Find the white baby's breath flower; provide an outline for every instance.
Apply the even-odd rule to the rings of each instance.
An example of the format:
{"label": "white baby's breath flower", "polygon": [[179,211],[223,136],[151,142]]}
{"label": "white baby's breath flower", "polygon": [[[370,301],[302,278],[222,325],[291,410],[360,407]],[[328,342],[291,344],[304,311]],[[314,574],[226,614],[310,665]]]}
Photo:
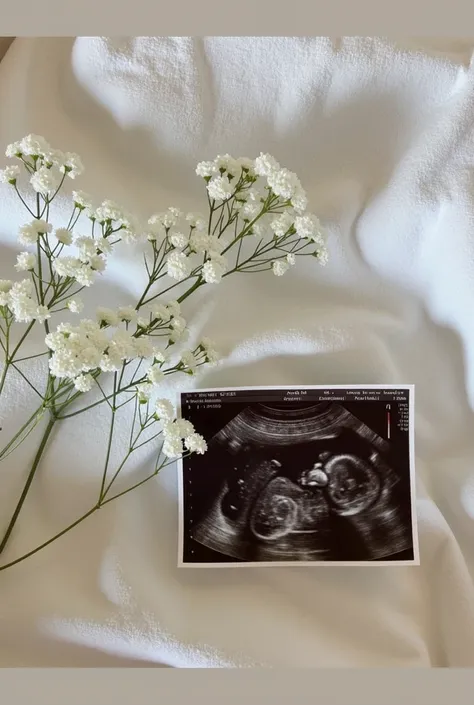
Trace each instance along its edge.
{"label": "white baby's breath flower", "polygon": [[188,245],[189,240],[187,236],[182,233],[178,232],[174,232],[169,235],[169,239],[171,244],[177,249],[182,250]]}
{"label": "white baby's breath flower", "polygon": [[182,455],[183,451],[183,443],[180,437],[168,437],[163,444],[162,451],[163,455],[171,459],[176,458]]}
{"label": "white baby's breath flower", "polygon": [[37,306],[34,300],[29,297],[23,297],[11,302],[9,305],[17,322],[30,323],[36,318],[37,310]]}
{"label": "white baby's breath flower", "polygon": [[154,364],[147,370],[147,377],[150,383],[154,385],[157,385],[163,380],[165,376],[158,364]]}
{"label": "white baby's breath flower", "polygon": [[207,190],[210,198],[219,201],[225,201],[230,198],[234,190],[234,186],[229,182],[228,177],[218,176],[211,179],[207,185]]}
{"label": "white baby's breath flower", "polygon": [[252,159],[245,157],[239,157],[236,161],[241,169],[246,173],[252,176],[255,175],[255,163]]}
{"label": "white baby's breath flower", "polygon": [[291,198],[291,203],[295,211],[299,214],[303,214],[306,209],[308,204],[308,200],[306,194],[304,190],[300,185],[295,188],[293,194]]}
{"label": "white baby's breath flower", "polygon": [[174,420],[165,421],[162,425],[163,434],[166,439],[177,439],[181,440],[181,435],[179,432],[179,428],[177,424],[176,425],[176,419]]}
{"label": "white baby's breath flower", "polygon": [[194,373],[197,367],[198,362],[193,352],[189,350],[181,352],[181,357],[180,361],[185,370]]}
{"label": "white baby's breath flower", "polygon": [[89,266],[85,264],[77,268],[77,269],[74,273],[74,277],[78,283],[85,287],[89,287],[94,283],[95,279],[95,271]]}
{"label": "white baby's breath flower", "polygon": [[170,345],[179,342],[185,342],[189,337],[189,331],[190,330],[186,329],[182,331],[175,330],[169,333],[168,341]]}
{"label": "white baby's breath flower", "polygon": [[305,238],[318,243],[324,244],[324,236],[321,224],[317,216],[310,214],[305,214],[307,215],[297,217],[295,220],[295,227],[297,235],[301,238]]}
{"label": "white baby's breath flower", "polygon": [[71,245],[73,240],[72,232],[66,228],[57,228],[54,232],[55,237],[61,244],[66,245]]}
{"label": "white baby's breath flower", "polygon": [[106,221],[122,221],[124,217],[124,213],[122,208],[117,204],[110,200],[104,200],[101,204],[96,210],[96,217],[99,222]]}
{"label": "white baby's breath flower", "polygon": [[295,173],[292,172],[285,168],[283,168],[278,171],[273,172],[268,175],[267,181],[274,194],[281,197],[286,200],[291,199],[296,190],[301,188],[301,185]]}
{"label": "white baby's breath flower", "polygon": [[224,256],[213,255],[213,257],[203,265],[202,271],[202,275],[206,283],[219,283],[227,270],[227,262]]}
{"label": "white baby's breath flower", "polygon": [[8,145],[6,149],[5,154],[8,158],[19,157],[22,155],[22,150],[21,143],[19,140]]}
{"label": "white baby's breath flower", "polygon": [[191,236],[189,242],[192,251],[200,254],[207,252],[210,254],[220,254],[227,245],[227,243],[224,239],[202,232],[194,231]]}
{"label": "white baby's breath flower", "polygon": [[181,210],[177,208],[173,207],[169,207],[165,213],[163,214],[162,219],[163,224],[166,228],[170,228],[175,226],[182,214]]}
{"label": "white baby's breath flower", "polygon": [[206,233],[197,231],[192,233],[189,241],[190,247],[193,252],[199,253],[203,253],[207,251],[209,246],[210,240],[210,236]]}
{"label": "white baby's breath flower", "polygon": [[53,166],[53,165],[59,169],[64,166],[65,154],[60,150],[51,148],[44,151],[42,156],[44,161],[45,165],[49,166]]}
{"label": "white baby's breath flower", "polygon": [[218,352],[214,349],[209,348],[205,353],[206,357],[206,362],[212,365],[216,364],[220,360],[220,356]]}
{"label": "white baby's breath flower", "polygon": [[101,325],[111,326],[116,327],[119,323],[119,317],[116,312],[109,308],[103,307],[99,307],[96,311],[96,318],[97,322]]}
{"label": "white baby's breath flower", "polygon": [[75,238],[74,243],[79,250],[81,256],[87,259],[92,256],[96,255],[97,250],[96,246],[95,241],[92,237],[84,236],[79,236]]}
{"label": "white baby's breath flower", "polygon": [[280,276],[284,275],[289,268],[289,263],[285,260],[277,260],[272,263],[272,269],[275,276]]}
{"label": "white baby's breath flower", "polygon": [[24,279],[18,282],[14,282],[10,290],[10,292],[13,298],[24,296],[31,296],[34,292],[34,287],[32,281],[28,279]]}
{"label": "white baby's breath flower", "polygon": [[165,323],[169,321],[172,315],[166,306],[162,304],[154,304],[151,308],[151,314],[154,319],[159,320]]}
{"label": "white baby's breath flower", "polygon": [[207,363],[213,364],[219,361],[220,356],[214,347],[214,343],[210,338],[204,337],[201,341],[199,346],[205,354],[205,358]]}
{"label": "white baby's breath flower", "polygon": [[99,366],[102,358],[101,351],[92,345],[92,344],[87,347],[83,347],[81,350],[81,355],[80,357],[82,364],[81,368],[84,373]]}
{"label": "white baby's breath flower", "polygon": [[180,252],[174,251],[169,254],[167,261],[167,273],[170,278],[180,281],[187,278],[190,274],[192,270],[192,263],[186,255]]}
{"label": "white baby's breath flower", "polygon": [[214,343],[211,339],[207,337],[203,337],[200,342],[200,348],[201,346],[203,350],[213,349],[214,347]]}
{"label": "white baby's breath flower", "polygon": [[121,321],[126,322],[134,322],[137,318],[137,313],[136,309],[132,306],[125,306],[118,309],[118,316]]}
{"label": "white baby's breath flower", "polygon": [[8,293],[8,305],[13,314],[15,321],[29,323],[35,319],[37,312],[37,303],[32,297],[34,290],[31,280],[21,280],[21,281],[13,283]]}
{"label": "white baby's breath flower", "polygon": [[72,350],[59,348],[49,360],[49,367],[52,375],[59,378],[76,378],[82,371],[82,361]]}
{"label": "white baby's breath flower", "polygon": [[128,228],[129,227],[123,227],[120,231],[120,236],[122,241],[126,244],[133,244],[139,242],[144,234],[141,230]]}
{"label": "white baby's breath flower", "polygon": [[179,317],[181,313],[181,306],[179,302],[175,300],[170,300],[172,301],[167,302],[166,307],[172,317]]}
{"label": "white baby's breath flower", "polygon": [[174,422],[175,429],[173,433],[177,434],[183,439],[195,433],[194,425],[188,420],[183,418],[177,418]]}
{"label": "white baby's breath flower", "polygon": [[166,233],[164,222],[163,224],[164,214],[162,213],[158,213],[151,216],[148,220],[149,231],[148,235],[148,239],[151,240],[161,239],[165,237]]}
{"label": "white baby's breath flower", "polygon": [[53,271],[61,277],[75,277],[77,273],[83,266],[81,261],[77,258],[73,257],[61,257],[53,260],[52,265]]}
{"label": "white baby's breath flower", "polygon": [[70,300],[67,304],[68,309],[73,313],[80,313],[83,309],[84,305],[81,299],[77,297],[75,298]]}
{"label": "white baby's breath flower", "polygon": [[145,403],[149,401],[153,393],[153,385],[149,383],[143,383],[138,385],[137,386],[137,398],[140,403]]}
{"label": "white baby's breath flower", "polygon": [[130,332],[123,329],[118,329],[114,334],[110,340],[109,349],[109,354],[117,357],[123,360],[132,359],[136,356],[135,343],[135,339]]}
{"label": "white baby's breath flower", "polygon": [[175,331],[180,332],[184,331],[186,326],[186,321],[183,317],[179,316],[174,316],[171,321],[170,324],[171,328]]}
{"label": "white baby's breath flower", "polygon": [[133,345],[135,354],[139,357],[144,358],[149,358],[153,356],[154,347],[151,339],[147,336],[140,336],[133,339]]}
{"label": "white baby's breath flower", "polygon": [[71,179],[75,179],[76,177],[81,175],[84,171],[84,167],[80,157],[76,154],[67,152],[64,156],[64,162],[60,169],[62,173],[66,173]]}
{"label": "white baby's breath flower", "polygon": [[198,231],[202,231],[206,229],[207,225],[206,221],[201,214],[191,213],[186,214],[186,220],[191,228],[195,228]]}
{"label": "white baby's breath flower", "polygon": [[261,204],[266,200],[266,195],[265,190],[260,187],[255,186],[246,191],[243,195],[242,193],[242,197],[249,201],[256,203]]}
{"label": "white baby's breath flower", "polygon": [[88,264],[94,271],[101,272],[105,271],[107,262],[104,256],[97,254],[89,258]]}
{"label": "white baby's breath flower", "polygon": [[238,160],[228,154],[223,155],[218,155],[215,161],[216,166],[221,173],[225,172],[234,177],[240,176],[242,169],[240,164]]}
{"label": "white baby's breath flower", "polygon": [[48,152],[51,148],[49,144],[44,137],[37,135],[33,134],[29,134],[23,138],[20,142],[20,149],[23,154],[29,156],[41,156]]}
{"label": "white baby's breath flower", "polygon": [[252,227],[251,233],[257,238],[266,239],[271,236],[271,232],[270,227],[268,220],[262,219],[257,223],[255,223]]}
{"label": "white baby's breath flower", "polygon": [[0,183],[7,183],[13,185],[15,184],[17,180],[20,175],[20,167],[17,165],[11,165],[13,166],[8,166],[0,171]]}
{"label": "white baby's breath flower", "polygon": [[150,321],[148,317],[141,315],[143,316],[137,316],[136,322],[138,327],[145,329],[150,325]]}
{"label": "white baby's breath flower", "polygon": [[92,389],[94,381],[93,377],[89,374],[82,374],[74,379],[74,385],[77,390],[84,393],[89,391]]}
{"label": "white baby's breath flower", "polygon": [[15,269],[20,272],[23,271],[29,271],[34,269],[36,264],[36,255],[26,252],[21,252],[17,257],[17,261],[15,265]]}
{"label": "white baby's breath flower", "polygon": [[317,252],[317,258],[319,262],[322,266],[324,266],[328,263],[329,259],[329,254],[327,248],[323,245]]}
{"label": "white baby's breath flower", "polygon": [[101,371],[106,372],[112,372],[119,371],[122,366],[122,360],[118,356],[107,353],[101,357],[99,365]]}
{"label": "white baby's breath flower", "polygon": [[244,220],[249,220],[249,221],[254,219],[258,216],[262,209],[262,203],[251,202],[249,201],[243,206],[241,210],[242,216]]}
{"label": "white baby's breath flower", "polygon": [[268,154],[260,153],[259,157],[256,158],[254,164],[254,170],[257,175],[267,177],[271,175],[272,173],[277,172],[281,169],[280,165],[272,156]]}
{"label": "white baby's breath flower", "polygon": [[160,398],[155,401],[155,411],[157,418],[163,421],[172,421],[175,415],[175,410],[173,404],[169,400]]}
{"label": "white baby's breath flower", "polygon": [[44,220],[42,219],[33,219],[31,222],[20,227],[18,240],[22,245],[36,244],[37,241],[40,234],[49,234],[52,230],[52,225]]}
{"label": "white baby's breath flower", "polygon": [[168,353],[164,350],[160,349],[159,347],[155,346],[153,351],[154,361],[156,363],[165,363],[168,359]]}
{"label": "white baby's breath flower", "polygon": [[216,163],[212,161],[203,161],[197,164],[196,170],[196,174],[201,177],[206,178],[216,175],[218,173],[218,169]]}
{"label": "white baby's breath flower", "polygon": [[38,322],[42,323],[46,321],[47,319],[51,318],[51,314],[49,310],[46,306],[42,305],[38,305],[36,308],[35,318]]}
{"label": "white baby's breath flower", "polygon": [[107,238],[99,237],[94,239],[95,246],[98,252],[99,253],[110,254],[112,251],[112,246],[110,242]]}
{"label": "white baby's breath flower", "polygon": [[1,279],[0,282],[0,292],[7,293],[12,289],[13,283],[11,280],[5,280]]}
{"label": "white baby's breath flower", "polygon": [[291,266],[295,265],[296,261],[296,256],[292,253],[288,253],[286,257],[286,259],[289,265]]}
{"label": "white baby's breath flower", "polygon": [[184,443],[186,448],[192,453],[203,454],[207,451],[208,447],[206,442],[202,435],[196,433],[192,433],[184,439]]}
{"label": "white baby's breath flower", "polygon": [[66,339],[63,333],[59,331],[49,332],[45,337],[45,343],[48,348],[54,351],[64,347]]}
{"label": "white baby's breath flower", "polygon": [[30,183],[34,190],[46,197],[50,196],[56,192],[60,184],[60,178],[54,170],[46,167],[42,166],[30,177]]}
{"label": "white baby's breath flower", "polygon": [[270,226],[271,229],[277,237],[282,237],[293,227],[294,223],[294,218],[288,212],[284,212],[278,216],[278,217],[271,221]]}
{"label": "white baby's breath flower", "polygon": [[91,196],[83,191],[73,191],[72,194],[73,201],[76,206],[81,209],[87,209],[85,208],[93,209],[93,201]]}

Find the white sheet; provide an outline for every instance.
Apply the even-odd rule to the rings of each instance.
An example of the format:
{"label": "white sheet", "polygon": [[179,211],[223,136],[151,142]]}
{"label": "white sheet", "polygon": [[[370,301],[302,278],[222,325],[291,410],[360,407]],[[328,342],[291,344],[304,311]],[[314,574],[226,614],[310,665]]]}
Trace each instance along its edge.
{"label": "white sheet", "polygon": [[[402,382],[416,384],[416,442],[421,568],[303,568],[189,571],[176,569],[177,497],[175,473],[170,469],[154,484],[105,509],[42,553],[0,575],[0,665],[59,666],[146,664],[183,667],[474,666],[474,433],[474,237],[474,72],[470,62],[474,43],[407,41],[396,46],[380,39],[275,38],[101,38],[17,39],[0,65],[0,142],[3,146],[29,132],[42,134],[59,148],[80,152],[88,169],[79,186],[99,197],[111,197],[143,216],[172,205],[196,209],[205,206],[202,184],[194,174],[195,162],[225,152],[251,156],[267,150],[299,175],[309,194],[311,207],[329,227],[331,260],[325,271],[308,261],[280,281],[271,275],[229,279],[187,310],[197,326],[215,339],[228,356],[223,366],[202,378],[200,386]],[[51,447],[7,556],[13,557],[50,536],[89,506],[100,463],[106,413],[69,423]],[[4,518],[19,492],[32,448],[24,448],[1,468],[0,516]],[[12,264],[16,224],[23,221],[6,188],[0,194],[1,277]],[[123,259],[108,274],[113,300],[123,302],[140,287],[134,262]],[[2,410],[5,433],[19,417],[10,404],[19,399],[25,410],[28,390],[20,384],[10,386],[11,402]]]}

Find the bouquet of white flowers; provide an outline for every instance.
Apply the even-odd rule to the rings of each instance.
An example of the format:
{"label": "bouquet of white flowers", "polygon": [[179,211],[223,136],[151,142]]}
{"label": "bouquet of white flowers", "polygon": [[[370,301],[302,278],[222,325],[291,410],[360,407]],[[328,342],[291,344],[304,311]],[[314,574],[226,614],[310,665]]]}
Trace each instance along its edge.
{"label": "bouquet of white flowers", "polygon": [[[27,553],[0,564],[0,571],[12,566],[50,544],[103,506],[147,482],[178,457],[207,451],[206,441],[184,418],[177,418],[172,402],[160,395],[160,384],[167,376],[178,374],[194,375],[201,366],[217,363],[218,355],[211,340],[204,338],[188,349],[182,349],[190,333],[180,305],[200,287],[215,284],[232,274],[271,271],[277,276],[283,275],[302,256],[311,255],[324,265],[327,260],[325,238],[318,218],[307,212],[307,197],[296,175],[281,166],[270,155],[262,154],[254,160],[226,155],[198,164],[196,174],[203,178],[207,190],[208,215],[186,214],[175,208],[153,215],[143,224],[109,200],[96,207],[87,193],[73,191],[70,220],[56,227],[52,222],[52,205],[67,178],[75,179],[84,171],[79,155],[53,150],[43,137],[31,135],[7,147],[6,155],[18,162],[0,171],[0,181],[14,189],[31,219],[19,228],[18,242],[25,248],[18,256],[15,269],[26,277],[19,280],[0,280],[0,343],[3,354],[0,382],[0,402],[9,373],[19,374],[34,391],[38,405],[0,451],[0,462],[9,457],[39,423],[45,427],[20,497],[0,536],[0,554],[4,553],[50,438],[65,420],[105,403],[110,409],[110,423],[101,482],[94,505],[62,531]],[[142,243],[146,276],[144,290],[134,306],[96,309],[93,315],[71,324],[69,313],[80,315],[84,306],[78,295],[103,273],[118,243]],[[154,447],[154,463],[148,475],[119,492],[114,485],[132,453],[149,443]],[[120,410],[130,414],[130,433],[127,451],[118,466],[111,467],[116,417]],[[22,348],[36,325],[44,326],[44,351],[22,358]],[[23,362],[45,356],[43,388],[29,378]],[[169,301],[169,293],[179,286],[177,299]],[[61,321],[63,311],[69,319]]]}

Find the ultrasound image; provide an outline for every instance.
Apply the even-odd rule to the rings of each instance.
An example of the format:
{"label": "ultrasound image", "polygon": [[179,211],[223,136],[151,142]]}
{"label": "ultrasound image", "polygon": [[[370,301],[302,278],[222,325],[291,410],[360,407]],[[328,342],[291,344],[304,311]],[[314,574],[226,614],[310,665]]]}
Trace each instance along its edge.
{"label": "ultrasound image", "polygon": [[208,452],[202,457],[193,456],[183,462],[183,563],[325,562],[330,561],[351,562],[413,560],[414,552],[411,508],[408,434],[400,434],[390,441],[381,436],[382,425],[373,406],[367,407],[364,421],[349,410],[350,404],[329,403],[310,404],[250,403],[235,411],[230,419],[225,418],[211,439]]}

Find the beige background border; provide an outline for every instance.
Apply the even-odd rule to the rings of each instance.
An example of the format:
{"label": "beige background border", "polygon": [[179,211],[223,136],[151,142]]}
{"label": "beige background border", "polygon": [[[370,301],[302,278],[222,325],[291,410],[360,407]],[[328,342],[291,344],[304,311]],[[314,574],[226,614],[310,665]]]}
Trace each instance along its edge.
{"label": "beige background border", "polygon": [[[73,4],[65,0],[2,0],[1,27],[6,34],[26,36],[169,35],[328,35],[354,34],[417,37],[413,44],[438,52],[471,53],[474,40],[464,39],[466,27],[474,29],[474,7],[471,0],[454,0],[437,4],[435,0],[399,0],[395,3],[385,3],[378,0],[333,0],[320,3],[280,0],[242,0],[235,5],[207,0],[176,0],[166,3],[155,0],[84,0]],[[300,703],[307,705],[471,705],[474,701],[474,672],[469,670],[315,671],[271,672],[147,669],[122,669],[32,670],[20,669],[0,669],[0,702],[10,705],[132,705],[168,704],[205,705],[216,702],[220,705],[278,705]],[[404,42],[413,47],[412,40],[407,38]],[[4,41],[0,51],[9,48]]]}

